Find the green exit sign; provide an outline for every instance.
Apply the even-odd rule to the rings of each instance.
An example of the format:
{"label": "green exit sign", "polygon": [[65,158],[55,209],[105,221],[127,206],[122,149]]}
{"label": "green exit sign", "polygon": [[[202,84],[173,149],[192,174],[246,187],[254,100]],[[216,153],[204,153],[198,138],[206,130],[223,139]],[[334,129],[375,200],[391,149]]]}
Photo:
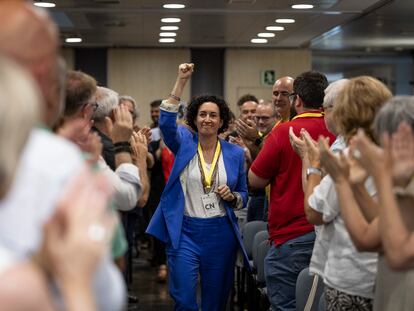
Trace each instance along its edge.
{"label": "green exit sign", "polygon": [[261,83],[262,85],[271,86],[275,83],[275,78],[276,74],[274,70],[264,70],[262,71],[261,72]]}

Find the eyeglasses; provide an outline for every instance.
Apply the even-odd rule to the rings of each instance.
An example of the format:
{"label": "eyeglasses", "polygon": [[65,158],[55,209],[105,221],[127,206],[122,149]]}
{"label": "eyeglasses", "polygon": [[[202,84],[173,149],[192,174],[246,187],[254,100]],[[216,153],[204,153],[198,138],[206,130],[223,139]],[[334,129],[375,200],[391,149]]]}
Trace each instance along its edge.
{"label": "eyeglasses", "polygon": [[273,94],[275,97],[278,97],[279,95],[283,97],[287,97],[291,95],[292,94],[286,91],[285,91],[277,92],[279,91],[274,91]]}
{"label": "eyeglasses", "polygon": [[96,111],[98,107],[98,103],[96,102],[86,102],[88,103],[84,103],[82,106],[82,110],[83,109],[87,107],[91,107],[93,112],[95,112]]}
{"label": "eyeglasses", "polygon": [[96,102],[92,103],[91,102],[91,106],[93,110],[93,112],[97,112],[96,111],[98,107],[98,103]]}
{"label": "eyeglasses", "polygon": [[254,120],[257,122],[259,122],[261,119],[264,123],[265,122],[269,121],[272,117],[268,116],[254,116]]}

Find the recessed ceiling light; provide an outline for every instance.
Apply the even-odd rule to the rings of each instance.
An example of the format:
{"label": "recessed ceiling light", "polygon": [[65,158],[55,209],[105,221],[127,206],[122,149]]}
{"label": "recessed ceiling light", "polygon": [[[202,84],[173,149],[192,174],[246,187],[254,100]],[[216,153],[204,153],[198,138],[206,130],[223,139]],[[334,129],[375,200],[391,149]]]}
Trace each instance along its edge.
{"label": "recessed ceiling light", "polygon": [[82,38],[78,37],[68,37],[70,38],[66,38],[65,41],[67,43],[78,43],[82,42]]}
{"label": "recessed ceiling light", "polygon": [[258,33],[258,35],[256,36],[263,38],[270,38],[275,37],[275,34],[273,33]]}
{"label": "recessed ceiling light", "polygon": [[181,22],[181,19],[179,18],[163,18],[162,17],[161,22],[166,23],[177,23]]}
{"label": "recessed ceiling light", "polygon": [[314,6],[311,4],[294,4],[296,5],[292,5],[291,8],[294,9],[312,9]]}
{"label": "recessed ceiling light", "polygon": [[173,32],[162,32],[158,35],[160,35],[160,37],[176,37],[177,34]]}
{"label": "recessed ceiling light", "polygon": [[52,2],[44,2],[42,2],[38,1],[34,2],[34,5],[39,7],[48,8],[52,8],[56,6],[56,4]]}
{"label": "recessed ceiling light", "polygon": [[268,41],[267,39],[259,38],[253,38],[255,39],[251,39],[251,43],[262,44],[267,43]]}
{"label": "recessed ceiling light", "polygon": [[173,38],[160,38],[159,41],[161,43],[171,43],[175,42],[175,39]]}
{"label": "recessed ceiling light", "polygon": [[170,9],[181,9],[185,8],[185,5],[183,4],[165,4],[164,3],[163,8]]}
{"label": "recessed ceiling light", "polygon": [[323,14],[330,15],[341,15],[342,13],[343,12],[335,11],[327,11],[323,12]]}
{"label": "recessed ceiling light", "polygon": [[282,26],[269,26],[265,28],[267,29],[265,30],[270,31],[283,31],[285,28]]}
{"label": "recessed ceiling light", "polygon": [[295,20],[293,19],[283,18],[285,19],[276,19],[275,22],[278,23],[288,24],[291,23],[295,23]]}
{"label": "recessed ceiling light", "polygon": [[175,31],[179,29],[179,27],[177,26],[162,26],[161,25],[160,30],[165,31]]}

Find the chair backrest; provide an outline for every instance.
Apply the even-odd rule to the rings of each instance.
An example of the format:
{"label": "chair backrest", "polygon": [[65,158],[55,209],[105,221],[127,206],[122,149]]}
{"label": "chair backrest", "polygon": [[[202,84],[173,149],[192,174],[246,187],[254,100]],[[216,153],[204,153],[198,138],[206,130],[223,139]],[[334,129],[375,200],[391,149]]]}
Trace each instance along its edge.
{"label": "chair backrest", "polygon": [[320,297],[319,302],[318,311],[324,311],[326,310],[325,305],[325,300],[324,293],[322,293]]}
{"label": "chair backrest", "polygon": [[296,310],[307,311],[318,311],[319,307],[320,299],[324,289],[323,280],[317,275],[309,275],[309,268],[304,268],[299,274],[296,284]]}
{"label": "chair backrest", "polygon": [[267,228],[267,222],[261,221],[253,221],[246,223],[243,229],[243,243],[247,254],[250,260],[251,258],[252,260],[252,251],[254,236],[255,236],[257,232],[268,229]]}
{"label": "chair backrest", "polygon": [[268,239],[268,232],[267,230],[263,230],[258,232],[257,232],[253,240],[252,249],[253,268],[257,268],[258,260],[258,248],[261,242],[269,240]]}
{"label": "chair backrest", "polygon": [[257,251],[257,258],[256,263],[257,263],[256,267],[257,273],[256,279],[257,283],[262,284],[266,283],[265,282],[264,267],[264,260],[270,248],[270,245],[267,240],[263,240],[258,246]]}

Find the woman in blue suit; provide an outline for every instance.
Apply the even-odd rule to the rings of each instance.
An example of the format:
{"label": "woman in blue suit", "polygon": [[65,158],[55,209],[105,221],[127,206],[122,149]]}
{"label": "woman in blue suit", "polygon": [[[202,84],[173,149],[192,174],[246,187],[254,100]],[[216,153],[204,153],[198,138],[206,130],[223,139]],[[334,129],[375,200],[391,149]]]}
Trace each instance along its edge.
{"label": "woman in blue suit", "polygon": [[199,310],[197,302],[197,286],[198,274],[201,279],[201,310],[206,311],[216,311],[225,309],[233,279],[235,259],[238,247],[241,248],[246,263],[246,255],[242,246],[237,221],[233,210],[244,207],[247,199],[247,190],[243,149],[218,139],[218,134],[226,130],[230,117],[230,111],[224,100],[214,96],[200,96],[193,99],[187,108],[186,121],[191,130],[184,126],[177,126],[176,119],[181,94],[193,71],[193,64],[180,64],[176,82],[172,91],[168,98],[162,102],[159,124],[165,143],[175,155],[175,162],[169,179],[161,198],[160,203],[149,225],[147,232],[166,243],[168,261],[170,293],[175,302],[175,310]]}

